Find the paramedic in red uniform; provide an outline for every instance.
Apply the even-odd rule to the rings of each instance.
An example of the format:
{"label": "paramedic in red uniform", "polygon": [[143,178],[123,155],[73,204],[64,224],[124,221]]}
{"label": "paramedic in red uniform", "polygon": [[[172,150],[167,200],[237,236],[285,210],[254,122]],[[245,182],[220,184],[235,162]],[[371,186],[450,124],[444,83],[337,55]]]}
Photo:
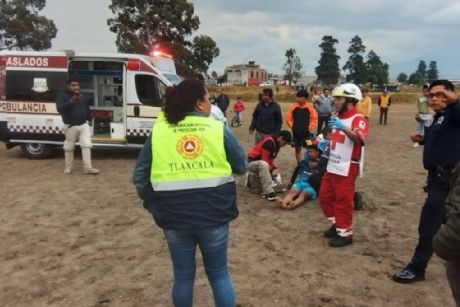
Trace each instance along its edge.
{"label": "paramedic in red uniform", "polygon": [[333,90],[332,95],[335,99],[335,106],[338,116],[330,119],[328,126],[332,127],[330,154],[326,172],[322,179],[319,196],[320,205],[326,217],[331,221],[332,225],[328,230],[324,232],[324,236],[331,239],[328,246],[335,247],[342,247],[352,243],[353,198],[355,189],[355,181],[360,171],[360,167],[363,161],[363,148],[368,132],[368,126],[367,121],[364,116],[357,111],[356,106],[357,102],[363,98],[360,89],[354,84],[348,83],[338,86]]}
{"label": "paramedic in red uniform", "polygon": [[91,158],[91,149],[92,145],[91,138],[90,125],[92,118],[90,113],[88,101],[84,96],[80,95],[80,85],[78,80],[69,79],[66,84],[66,91],[61,93],[57,96],[56,103],[57,111],[61,114],[64,125],[65,140],[63,148],[65,152],[65,166],[64,173],[69,174],[71,173],[73,165],[75,145],[78,139],[81,149],[85,175],[86,174],[98,174],[100,171],[92,167]]}

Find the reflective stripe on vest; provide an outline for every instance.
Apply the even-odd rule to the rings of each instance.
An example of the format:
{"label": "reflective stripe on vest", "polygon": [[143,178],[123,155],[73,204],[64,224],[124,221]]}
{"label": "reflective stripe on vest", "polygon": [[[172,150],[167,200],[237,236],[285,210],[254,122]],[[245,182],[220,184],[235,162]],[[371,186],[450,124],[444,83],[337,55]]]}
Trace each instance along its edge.
{"label": "reflective stripe on vest", "polygon": [[234,181],[230,164],[227,160],[224,145],[224,128],[222,123],[207,117],[197,116],[188,116],[176,125],[169,124],[165,119],[164,114],[160,114],[152,129],[152,163],[150,180],[154,191],[168,191],[212,187],[219,186]]}

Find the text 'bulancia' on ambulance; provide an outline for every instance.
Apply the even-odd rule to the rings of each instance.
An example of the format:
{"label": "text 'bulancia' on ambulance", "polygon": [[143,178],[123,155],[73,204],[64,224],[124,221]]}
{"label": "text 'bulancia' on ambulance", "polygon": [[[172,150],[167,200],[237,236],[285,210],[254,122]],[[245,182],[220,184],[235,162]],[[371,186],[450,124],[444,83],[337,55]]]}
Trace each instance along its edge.
{"label": "text 'bulancia' on ambulance", "polygon": [[69,77],[79,80],[82,94],[88,96],[90,103],[90,110],[93,118],[92,131],[93,147],[141,147],[148,136],[157,114],[161,110],[165,88],[181,81],[175,70],[173,59],[162,53],[149,56],[134,54],[108,54],[76,53],[72,51],[54,52],[36,52],[2,51],[0,55],[0,139],[9,148],[19,145],[26,157],[39,159],[48,157],[56,147],[62,147],[64,136],[62,119],[56,108],[55,101],[57,93],[64,90],[66,81]]}

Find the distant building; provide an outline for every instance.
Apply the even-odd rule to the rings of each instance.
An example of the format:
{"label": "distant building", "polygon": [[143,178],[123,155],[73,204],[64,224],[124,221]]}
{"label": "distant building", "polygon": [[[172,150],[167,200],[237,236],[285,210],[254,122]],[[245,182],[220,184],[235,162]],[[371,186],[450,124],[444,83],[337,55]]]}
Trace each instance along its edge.
{"label": "distant building", "polygon": [[205,85],[208,86],[213,86],[217,85],[217,79],[216,79],[213,77],[208,75],[207,74],[204,78]]}
{"label": "distant building", "polygon": [[317,76],[315,75],[310,75],[308,76],[306,75],[296,79],[296,81],[295,85],[298,86],[302,86],[306,88],[310,85],[315,83],[317,79]]}
{"label": "distant building", "polygon": [[268,74],[266,70],[255,64],[255,61],[249,61],[248,64],[241,64],[229,66],[224,70],[227,76],[227,84],[232,85],[254,86],[258,86],[262,82],[268,79]]}

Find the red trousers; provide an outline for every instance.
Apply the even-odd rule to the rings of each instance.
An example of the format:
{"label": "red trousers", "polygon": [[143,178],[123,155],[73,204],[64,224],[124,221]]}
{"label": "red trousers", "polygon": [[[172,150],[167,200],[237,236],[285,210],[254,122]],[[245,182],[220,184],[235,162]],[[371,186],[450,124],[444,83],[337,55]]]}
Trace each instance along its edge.
{"label": "red trousers", "polygon": [[335,225],[337,233],[341,236],[347,238],[352,236],[352,224],[354,207],[353,200],[355,189],[355,181],[359,173],[359,164],[351,163],[348,176],[342,176],[326,172],[322,178],[319,196],[320,206],[325,216]]}

